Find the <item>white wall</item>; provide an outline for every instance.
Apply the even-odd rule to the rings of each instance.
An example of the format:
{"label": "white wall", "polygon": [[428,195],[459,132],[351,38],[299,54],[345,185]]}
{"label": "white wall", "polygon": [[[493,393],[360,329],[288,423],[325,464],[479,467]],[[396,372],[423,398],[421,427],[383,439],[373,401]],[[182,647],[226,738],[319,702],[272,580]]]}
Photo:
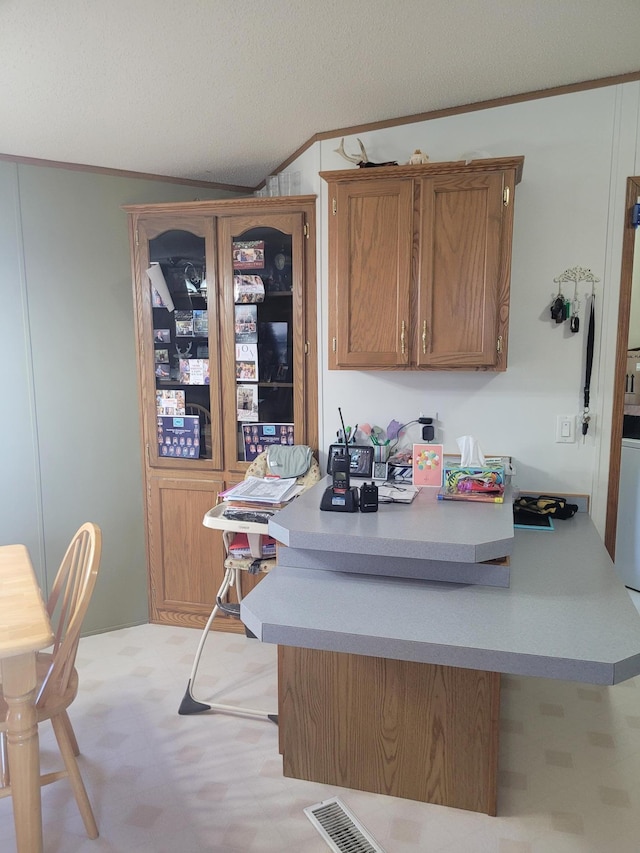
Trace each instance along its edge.
{"label": "white wall", "polygon": [[[433,161],[458,160],[470,152],[489,157],[525,155],[523,181],[516,187],[508,369],[505,373],[414,371],[407,372],[327,371],[327,328],[320,329],[321,447],[326,448],[337,427],[337,407],[341,405],[347,422],[374,422],[384,426],[393,418],[406,423],[422,413],[438,417],[444,451],[457,452],[456,437],[475,434],[485,452],[513,455],[516,466],[516,485],[536,491],[591,493],[594,522],[604,534],[613,379],[626,177],[638,174],[640,151],[637,134],[640,111],[640,83],[627,84],[548,98],[360,134],[370,160],[405,162],[416,147],[428,153]],[[557,275],[574,266],[590,268],[601,280],[596,287],[596,352],[591,388],[591,426],[586,440],[567,445],[555,443],[556,415],[581,413],[585,346],[585,286],[580,287],[582,330],[573,336],[566,324],[551,323],[549,309]],[[327,311],[327,195],[325,182],[317,178],[314,189],[320,196],[318,245],[320,294],[319,304],[323,317]],[[340,138],[317,143],[319,155],[307,169],[308,153],[289,167],[304,170],[304,182],[311,189],[317,161],[321,170],[349,168],[347,162],[334,152]],[[345,148],[350,154],[359,150],[354,136],[345,139]],[[418,432],[413,427],[408,440],[417,440]]]}
{"label": "white wall", "polygon": [[21,542],[27,545],[46,596],[71,535],[86,520],[96,521],[103,530],[103,555],[100,575],[85,627],[87,631],[98,631],[148,621],[142,480],[131,275],[126,213],[120,208],[125,203],[177,201],[237,195],[176,184],[0,161],[0,332],[4,350],[2,391],[0,395],[0,545]]}
{"label": "white wall", "polygon": [[632,287],[630,311],[629,333],[628,344],[629,349],[635,349],[640,347],[640,228],[638,228],[635,235],[634,250],[634,263],[632,277]]}
{"label": "white wall", "polygon": [[24,284],[25,279],[17,172],[17,167],[12,163],[0,162],[0,315],[0,337],[5,355],[2,388],[0,392],[0,544],[23,543],[28,546],[41,580],[43,559],[41,541],[38,531],[41,527],[38,462],[29,334],[27,296]]}

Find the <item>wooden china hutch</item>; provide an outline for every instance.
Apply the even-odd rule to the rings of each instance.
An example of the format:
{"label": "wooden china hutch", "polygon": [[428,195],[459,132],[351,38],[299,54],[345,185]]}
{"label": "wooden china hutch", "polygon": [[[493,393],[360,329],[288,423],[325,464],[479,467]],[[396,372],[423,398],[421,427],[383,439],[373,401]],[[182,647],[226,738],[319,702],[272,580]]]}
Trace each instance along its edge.
{"label": "wooden china hutch", "polygon": [[[145,501],[150,621],[200,628],[208,618],[223,576],[224,552],[220,533],[202,526],[203,515],[217,502],[218,493],[241,480],[251,460],[272,442],[318,446],[315,249],[315,195],[275,198],[249,198],[199,202],[127,206],[131,240]],[[222,616],[215,627],[243,632],[239,621]],[[249,576],[243,590],[247,592],[255,581]]]}

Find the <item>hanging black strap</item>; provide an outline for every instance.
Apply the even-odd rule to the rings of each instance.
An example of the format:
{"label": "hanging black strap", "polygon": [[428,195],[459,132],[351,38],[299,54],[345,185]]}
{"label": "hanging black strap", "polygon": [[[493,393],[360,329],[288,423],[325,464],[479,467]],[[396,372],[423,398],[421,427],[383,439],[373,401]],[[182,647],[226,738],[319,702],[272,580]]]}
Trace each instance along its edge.
{"label": "hanging black strap", "polygon": [[590,386],[593,360],[595,331],[594,302],[594,297],[592,294],[591,301],[587,338],[586,359],[585,373],[584,396],[584,409],[582,419],[582,435],[584,436],[588,433],[589,424]]}

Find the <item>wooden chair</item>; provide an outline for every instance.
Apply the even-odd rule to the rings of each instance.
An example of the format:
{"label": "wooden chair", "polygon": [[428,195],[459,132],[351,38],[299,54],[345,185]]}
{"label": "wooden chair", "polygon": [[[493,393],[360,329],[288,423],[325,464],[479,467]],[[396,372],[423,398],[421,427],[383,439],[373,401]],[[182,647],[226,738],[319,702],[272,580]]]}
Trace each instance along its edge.
{"label": "wooden chair", "polygon": [[[223,540],[226,557],[224,563],[225,572],[222,583],[216,595],[216,602],[204,628],[197,648],[186,691],[178,711],[179,715],[188,715],[210,710],[235,713],[267,719],[277,723],[277,716],[263,710],[250,709],[218,703],[205,703],[193,697],[193,692],[197,671],[204,646],[215,617],[220,612],[240,618],[240,604],[242,600],[241,581],[242,572],[267,573],[276,563],[276,557],[265,557],[262,553],[262,540],[268,533],[268,524],[248,524],[235,522],[236,531],[233,530],[234,522],[226,520],[221,524],[206,515],[204,520],[205,526],[218,527],[223,530]],[[296,478],[297,484],[305,491],[321,479],[319,464],[315,457],[311,455],[307,469]],[[249,557],[234,557],[229,550],[236,532],[245,532],[249,527],[252,531],[248,535],[251,552]],[[264,451],[250,464],[245,473],[245,478],[250,476],[263,477],[270,473],[268,462],[268,452]],[[238,603],[229,603],[227,596],[231,587],[235,588]]]}
{"label": "wooden chair", "polygon": [[[77,531],[67,549],[57,574],[47,603],[47,607],[54,634],[52,651],[37,653],[37,677],[38,691],[36,703],[38,724],[46,720],[51,721],[65,769],[41,775],[41,786],[65,777],[69,778],[88,836],[93,839],[98,838],[98,829],[76,760],[79,749],[67,710],[77,694],[78,682],[75,660],[82,625],[95,585],[100,563],[101,549],[101,530],[94,523],[85,523]],[[11,789],[6,744],[6,729],[7,705],[0,692],[0,746],[2,761],[2,778],[0,782],[0,797],[11,796]]]}

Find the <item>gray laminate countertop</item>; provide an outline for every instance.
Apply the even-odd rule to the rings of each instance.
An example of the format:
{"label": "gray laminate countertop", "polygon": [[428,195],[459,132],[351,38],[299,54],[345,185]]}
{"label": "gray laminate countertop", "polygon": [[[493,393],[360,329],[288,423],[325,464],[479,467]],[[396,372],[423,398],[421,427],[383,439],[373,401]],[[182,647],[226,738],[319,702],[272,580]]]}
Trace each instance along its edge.
{"label": "gray laminate countertop", "polygon": [[241,617],[246,626],[263,642],[533,676],[542,676],[600,684],[615,684],[640,673],[640,617],[616,573],[597,531],[587,513],[579,513],[572,519],[556,522],[554,532],[516,530],[511,558],[511,587],[500,588],[276,566],[242,601]]}
{"label": "gray laminate countertop", "polygon": [[[331,482],[329,477],[291,502],[289,506],[278,512],[269,523],[269,531],[278,541],[292,548],[417,559],[425,559],[474,563],[504,557],[510,554],[513,546],[513,519],[510,497],[506,496],[503,504],[438,501],[436,488],[422,488],[411,505],[385,504],[375,513],[352,513],[319,511],[320,501],[324,490]],[[352,480],[352,484],[360,485],[361,481]]]}

